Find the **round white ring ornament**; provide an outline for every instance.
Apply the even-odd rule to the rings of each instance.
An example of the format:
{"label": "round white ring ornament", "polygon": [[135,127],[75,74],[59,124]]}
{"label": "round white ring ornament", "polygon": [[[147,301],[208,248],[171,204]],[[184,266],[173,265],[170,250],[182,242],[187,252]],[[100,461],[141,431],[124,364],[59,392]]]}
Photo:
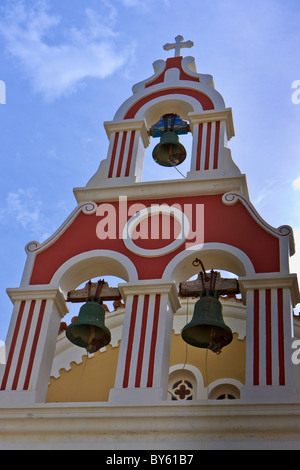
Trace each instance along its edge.
{"label": "round white ring ornament", "polygon": [[[145,257],[156,257],[165,255],[173,251],[183,244],[187,238],[190,230],[190,224],[186,215],[180,210],[171,206],[165,205],[159,205],[155,206],[151,206],[143,209],[130,218],[123,228],[123,241],[128,250],[138,255]],[[137,225],[150,216],[150,217],[157,214],[163,214],[173,216],[180,224],[180,232],[175,239],[169,244],[163,247],[155,249],[149,249],[143,248],[137,245],[132,238],[132,234]]]}

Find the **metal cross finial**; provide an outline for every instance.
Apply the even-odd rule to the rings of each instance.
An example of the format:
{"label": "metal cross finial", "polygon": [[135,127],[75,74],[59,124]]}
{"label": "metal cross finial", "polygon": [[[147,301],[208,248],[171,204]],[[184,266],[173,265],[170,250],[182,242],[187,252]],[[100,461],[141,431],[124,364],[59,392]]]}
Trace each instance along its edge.
{"label": "metal cross finial", "polygon": [[184,39],[183,36],[179,35],[175,38],[175,43],[168,43],[163,46],[164,50],[168,50],[175,49],[175,57],[179,57],[181,48],[187,47],[189,48],[195,45],[194,44],[192,41],[189,41],[183,42]]}

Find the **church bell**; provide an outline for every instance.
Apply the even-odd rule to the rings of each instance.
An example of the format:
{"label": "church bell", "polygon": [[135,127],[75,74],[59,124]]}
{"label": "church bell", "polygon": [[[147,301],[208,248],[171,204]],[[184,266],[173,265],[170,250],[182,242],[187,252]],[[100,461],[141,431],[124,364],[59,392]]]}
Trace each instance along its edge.
{"label": "church bell", "polygon": [[178,136],[175,131],[167,130],[161,136],[160,142],[154,148],[152,154],[153,158],[159,165],[167,167],[176,166],[182,163],[185,159],[187,154],[185,148],[179,141]]}
{"label": "church bell", "polygon": [[108,328],[105,326],[104,321],[105,311],[102,305],[102,302],[100,298],[96,301],[92,296],[81,308],[77,319],[67,327],[66,335],[69,341],[78,346],[86,349],[88,353],[94,353],[111,342],[111,334]]}
{"label": "church bell", "polygon": [[212,296],[207,288],[206,292],[200,292],[200,299],[195,304],[193,316],[190,322],[182,329],[182,337],[185,342],[193,346],[200,348],[207,348],[216,353],[220,353],[221,349],[232,341],[232,330],[224,323],[222,311],[222,306],[218,298],[217,292],[216,290]]}

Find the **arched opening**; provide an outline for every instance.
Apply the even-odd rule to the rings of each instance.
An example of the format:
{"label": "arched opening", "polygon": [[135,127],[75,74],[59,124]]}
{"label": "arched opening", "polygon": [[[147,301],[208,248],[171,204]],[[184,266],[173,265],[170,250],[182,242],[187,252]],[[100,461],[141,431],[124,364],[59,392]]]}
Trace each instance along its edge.
{"label": "arched opening", "polygon": [[66,262],[60,267],[54,275],[51,281],[51,287],[58,287],[65,293],[72,289],[74,289],[87,280],[101,276],[115,276],[125,281],[134,281],[138,278],[136,269],[132,261],[122,254],[107,250],[93,250],[77,255]]}
{"label": "arched opening", "polygon": [[[189,114],[203,111],[201,104],[195,98],[184,96],[178,94],[175,99],[168,95],[153,99],[145,105],[140,108],[135,118],[145,120],[148,131],[161,120],[164,115],[169,114],[173,114],[178,116],[178,118],[189,124]],[[145,157],[143,166],[142,181],[149,181],[182,179],[186,177],[187,173],[191,168],[191,159],[193,136],[190,129],[187,133],[181,133],[178,135],[180,143],[185,147],[187,153],[187,157],[180,165],[172,167],[166,167],[160,166],[152,159],[152,153],[155,146],[160,142],[160,138],[154,137],[150,137],[150,145],[145,151]]]}
{"label": "arched opening", "polygon": [[[233,336],[232,342],[224,347],[219,355],[209,350],[187,344],[181,336],[182,329],[193,319],[195,304],[199,298],[200,291],[194,297],[180,297],[181,307],[174,315],[170,367],[176,362],[182,362],[188,366],[194,366],[202,374],[206,390],[210,390],[210,385],[214,382],[220,380],[234,380],[245,384],[246,354],[246,309],[241,294],[220,295],[219,300],[221,304],[224,323],[232,330]],[[201,266],[194,266],[193,261],[196,257],[202,260],[207,274],[212,269],[219,272],[222,279],[237,279],[241,275],[251,272],[252,264],[249,259],[233,247],[216,244],[206,244],[196,253],[184,253],[176,256],[164,273],[173,277],[179,287],[180,282],[193,281],[198,278],[198,274],[202,270]],[[206,392],[204,399],[208,399],[208,392]]]}
{"label": "arched opening", "polygon": [[[103,301],[105,310],[105,326],[111,331],[111,340],[109,344],[92,354],[87,354],[86,350],[71,343],[65,336],[66,327],[71,323],[73,317],[77,317],[84,302],[68,302],[69,312],[63,319],[58,337],[50,379],[50,383],[46,402],[60,402],[77,401],[88,402],[95,401],[99,402],[108,400],[110,390],[114,385],[119,353],[119,349],[125,308],[123,301]],[[119,283],[129,281],[136,278],[136,272],[130,261],[119,256],[116,260],[113,253],[97,251],[80,255],[69,261],[62,266],[52,279],[52,283],[57,282],[63,288],[65,297],[69,291],[83,289],[89,280],[96,283],[100,279],[108,283],[109,287],[118,287]]]}
{"label": "arched opening", "polygon": [[179,135],[179,140],[181,144],[185,147],[187,153],[187,157],[180,165],[172,167],[164,167],[157,164],[152,157],[152,153],[155,146],[160,142],[160,138],[151,138],[149,147],[145,151],[145,157],[143,169],[142,180],[144,182],[151,181],[168,180],[172,180],[176,179],[178,180],[185,179],[188,171],[190,171],[191,162],[192,142],[193,138],[191,132],[187,133],[189,134]]}
{"label": "arched opening", "polygon": [[194,266],[193,261],[197,258],[201,260],[207,271],[213,269],[219,271],[225,271],[233,273],[238,277],[243,276],[253,276],[255,272],[252,262],[244,252],[233,246],[220,243],[206,243],[201,245],[193,247],[180,253],[173,258],[166,268],[163,275],[163,279],[173,279],[177,284],[189,279],[200,271],[199,266]]}

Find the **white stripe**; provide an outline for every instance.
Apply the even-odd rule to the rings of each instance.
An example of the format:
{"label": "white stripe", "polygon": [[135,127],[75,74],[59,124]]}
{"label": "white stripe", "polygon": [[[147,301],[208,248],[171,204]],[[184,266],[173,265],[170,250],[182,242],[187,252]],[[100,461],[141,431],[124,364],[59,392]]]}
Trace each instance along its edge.
{"label": "white stripe", "polygon": [[169,368],[170,353],[173,319],[173,312],[169,303],[168,294],[161,294],[160,302],[159,317],[157,329],[157,336],[154,362],[153,377],[153,387],[167,389],[168,375],[167,373],[163,374],[162,371],[167,371]]}
{"label": "white stripe", "polygon": [[213,170],[214,157],[215,141],[216,127],[216,123],[215,121],[211,123],[211,130],[210,143],[210,147],[209,164],[209,170]]}
{"label": "white stripe", "polygon": [[200,124],[198,124],[193,126],[193,133],[192,152],[191,167],[191,171],[196,171],[197,156],[197,152],[199,135],[199,130]]}
{"label": "white stripe", "polygon": [[126,134],[126,139],[124,148],[124,152],[122,166],[120,176],[124,178],[125,174],[127,164],[129,149],[129,147],[131,136],[132,131],[127,131]]}
{"label": "white stripe", "polygon": [[259,385],[262,386],[266,385],[266,323],[265,294],[265,289],[259,289]]}
{"label": "white stripe", "polygon": [[107,178],[109,173],[112,156],[113,149],[114,145],[114,142],[116,137],[116,133],[113,133],[110,138],[109,146],[107,156],[106,176]]}
{"label": "white stripe", "polygon": [[120,132],[119,134],[117,148],[116,147],[116,152],[114,164],[112,175],[112,177],[116,177],[119,160],[120,156],[120,152],[123,135],[124,132]]}
{"label": "white stripe", "polygon": [[122,338],[121,342],[119,355],[116,375],[115,384],[115,388],[122,388],[123,384],[125,368],[127,351],[128,346],[128,342],[130,327],[132,311],[133,299],[133,295],[129,295],[126,299],[126,305],[125,309],[124,320],[122,330]]}
{"label": "white stripe", "polygon": [[292,338],[293,318],[293,314],[291,304],[291,291],[287,288],[283,288],[283,313],[284,347],[284,352],[285,358],[284,356],[285,366],[285,385],[293,385],[293,365],[291,359],[291,351],[292,353],[291,346]]}
{"label": "white stripe", "polygon": [[136,372],[139,349],[141,334],[141,328],[143,313],[143,309],[145,297],[144,295],[139,295],[138,298],[137,310],[135,327],[134,332],[133,344],[129,375],[128,387],[135,387]]}
{"label": "white stripe", "polygon": [[140,387],[146,387],[147,385],[149,365],[151,345],[153,326],[154,312],[155,304],[155,300],[156,294],[151,294],[149,298],[148,312],[145,341],[144,348],[144,352],[142,368],[141,380]]}
{"label": "white stripe", "polygon": [[253,352],[254,344],[254,291],[253,289],[247,290],[246,295],[246,382],[246,386],[253,386],[253,360],[254,356]]}
{"label": "white stripe", "polygon": [[[41,305],[41,300],[36,300],[29,332],[24,354],[22,365],[20,372],[17,390],[22,390],[23,388],[24,382],[26,375],[30,356],[37,323]],[[31,301],[27,303],[29,303],[29,305],[31,305]]]}
{"label": "white stripe", "polygon": [[30,301],[26,301],[20,326],[18,336],[16,340],[15,348],[13,358],[11,364],[9,375],[6,387],[9,391],[12,387],[16,370],[20,353],[23,338],[27,321],[29,309],[30,307],[31,301],[29,300]]}
{"label": "white stripe", "polygon": [[205,161],[206,140],[207,134],[207,123],[204,123],[203,125],[202,138],[201,152],[200,163],[200,171],[204,171]]}
{"label": "white stripe", "polygon": [[278,310],[277,293],[277,289],[271,289],[271,319],[272,325],[271,323],[272,333],[271,343],[272,365],[272,385],[279,386],[279,360],[278,337]]}

